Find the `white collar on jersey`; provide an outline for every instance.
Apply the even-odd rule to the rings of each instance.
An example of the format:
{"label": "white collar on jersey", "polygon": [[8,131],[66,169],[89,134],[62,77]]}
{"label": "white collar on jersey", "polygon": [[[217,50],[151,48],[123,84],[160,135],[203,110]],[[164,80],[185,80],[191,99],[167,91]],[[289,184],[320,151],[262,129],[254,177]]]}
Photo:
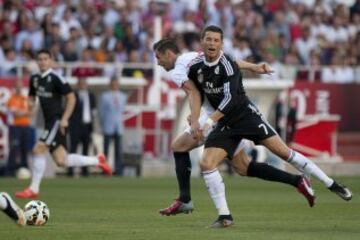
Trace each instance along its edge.
{"label": "white collar on jersey", "polygon": [[211,67],[217,65],[220,59],[223,55],[223,51],[220,51],[220,55],[219,56],[215,61],[211,62],[207,62],[205,56],[204,54],[204,64],[207,66]]}
{"label": "white collar on jersey", "polygon": [[47,75],[53,71],[53,69],[51,68],[46,71],[42,73],[41,74],[42,79],[43,78],[47,76]]}

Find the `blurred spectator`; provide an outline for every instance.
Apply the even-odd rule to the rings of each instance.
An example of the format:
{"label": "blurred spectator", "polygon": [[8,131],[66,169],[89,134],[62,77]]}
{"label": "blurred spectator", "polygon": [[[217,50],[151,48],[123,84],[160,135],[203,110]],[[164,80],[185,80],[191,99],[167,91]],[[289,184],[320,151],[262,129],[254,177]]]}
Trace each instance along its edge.
{"label": "blurred spectator", "polygon": [[72,73],[73,76],[82,77],[87,77],[98,76],[102,74],[102,70],[101,68],[97,68],[95,63],[94,56],[93,48],[89,47],[83,51],[82,54],[80,61],[81,62],[80,66],[75,68]]}
{"label": "blurred spectator", "polygon": [[110,89],[102,94],[100,102],[99,113],[101,126],[104,139],[104,152],[107,157],[109,156],[109,148],[111,141],[114,141],[114,152],[115,174],[121,176],[122,176],[123,172],[123,162],[122,139],[122,135],[124,131],[123,119],[123,115],[125,110],[127,99],[126,95],[120,91],[119,81],[117,77],[113,77],[110,82]]}
{"label": "blurred spectator", "polygon": [[274,72],[270,74],[263,74],[261,75],[261,79],[267,80],[271,80],[278,81],[280,78],[280,74],[281,65],[280,63],[271,52],[267,52],[265,55],[265,62],[266,62],[270,65],[271,69],[273,69]]}
{"label": "blurred spectator", "polygon": [[344,63],[346,63],[344,57],[342,57],[337,54],[333,56],[331,61],[331,65],[322,69],[322,81],[325,83],[350,83],[354,82],[355,78],[354,74],[354,69],[353,69],[349,66]]}
{"label": "blurred spectator", "polygon": [[79,59],[76,48],[75,44],[73,40],[69,40],[65,43],[63,53],[64,61],[69,62],[74,62],[79,60]]}
{"label": "blurred spectator", "polygon": [[26,20],[26,28],[22,30],[16,35],[15,44],[15,48],[18,52],[20,50],[24,40],[28,40],[27,39],[31,41],[31,45],[33,50],[36,51],[40,50],[42,48],[43,44],[44,37],[42,32],[41,32],[36,24],[37,24],[34,19],[30,18]]}
{"label": "blurred spectator", "polygon": [[66,8],[63,14],[62,18],[56,20],[59,22],[60,32],[60,33],[64,40],[68,40],[70,37],[70,30],[72,27],[76,28],[81,29],[81,27],[80,23],[77,18],[73,15],[72,10],[70,7]]}
{"label": "blurred spectator", "polygon": [[234,59],[245,60],[249,57],[252,56],[252,51],[249,45],[249,43],[247,39],[245,38],[235,39],[235,37],[233,41],[234,43],[232,55]]}
{"label": "blurred spectator", "polygon": [[0,75],[3,76],[15,76],[16,74],[16,72],[17,64],[20,63],[17,55],[14,49],[7,49],[4,51],[5,57],[5,59],[0,66]]}
{"label": "blurred spectator", "polygon": [[[281,79],[295,79],[296,74],[297,74],[297,68],[299,67],[300,63],[300,61],[297,55],[291,52],[289,52],[285,57],[284,61],[284,65],[280,67],[279,74]],[[298,81],[299,79],[300,78],[296,78]]]}
{"label": "blurred spectator", "polygon": [[[126,68],[124,68],[122,74],[124,75],[122,76],[133,77],[143,77],[143,74],[141,70],[136,68],[130,67]],[[136,49],[129,51],[128,55],[128,59],[127,62],[130,63],[134,63],[139,62],[139,53]]]}
{"label": "blurred spectator", "polygon": [[289,107],[287,117],[286,137],[286,142],[287,144],[291,144],[294,140],[295,135],[296,131],[297,121],[297,103],[295,99],[295,98],[291,99],[290,100]]}
{"label": "blurred spectator", "polygon": [[51,23],[51,30],[50,28],[49,32],[46,32],[44,38],[44,46],[45,48],[49,48],[54,42],[59,43],[62,48],[64,44],[65,43],[63,38],[60,32],[60,27],[58,23]]}
{"label": "blurred spectator", "polygon": [[310,61],[310,51],[317,48],[317,42],[315,38],[310,35],[310,30],[307,26],[302,29],[302,36],[294,42],[297,48],[297,52],[298,51],[302,61],[305,65],[308,65]]}
{"label": "blurred spectator", "polygon": [[[118,1],[99,1],[95,0],[81,1],[24,1],[6,1],[0,14],[0,61],[5,59],[5,50],[15,49],[15,55],[25,59],[40,48],[52,48],[58,58],[68,62],[78,61],[83,54],[90,47],[94,53],[94,60],[98,62],[127,62],[128,54],[134,50],[138,51],[138,62],[147,62],[154,61],[148,47],[154,35],[154,18],[159,15],[162,19],[162,37],[177,37],[182,51],[199,51],[199,33],[204,26],[211,24],[219,25],[224,31],[224,51],[241,59],[251,59],[257,62],[264,60],[266,51],[270,51],[280,64],[284,64],[287,56],[299,55],[300,65],[311,66],[311,51],[317,51],[321,65],[328,65],[340,44],[341,50],[350,55],[349,65],[360,65],[360,59],[357,49],[358,36],[360,29],[360,4],[358,0],[349,6],[352,1],[328,0],[308,0],[304,1],[294,0],[267,1],[235,0],[205,0],[189,1],[185,0],[167,1],[124,0]],[[295,45],[296,53],[292,52]],[[242,40],[246,38],[247,43]]]}
{"label": "blurred spectator", "polygon": [[[30,113],[28,107],[28,98],[22,94],[22,80],[16,80],[14,83],[14,90],[12,94],[7,103],[8,110],[9,114],[9,151],[9,155],[6,173],[10,176],[14,176],[17,169],[21,167],[28,167],[28,156],[32,147],[31,144],[33,141],[31,138],[30,117]],[[20,161],[18,161],[18,157],[20,157]]]}
{"label": "blurred spectator", "polygon": [[[77,153],[78,146],[81,145],[82,151],[82,155],[89,156],[89,148],[92,141],[91,134],[92,136],[94,120],[96,115],[96,99],[94,93],[90,92],[87,85],[86,78],[78,78],[77,88],[75,92],[76,98],[76,103],[75,108],[69,122],[70,142],[70,153]],[[89,176],[88,167],[82,167],[81,172],[82,176]],[[73,168],[68,168],[68,176],[74,176]]]}

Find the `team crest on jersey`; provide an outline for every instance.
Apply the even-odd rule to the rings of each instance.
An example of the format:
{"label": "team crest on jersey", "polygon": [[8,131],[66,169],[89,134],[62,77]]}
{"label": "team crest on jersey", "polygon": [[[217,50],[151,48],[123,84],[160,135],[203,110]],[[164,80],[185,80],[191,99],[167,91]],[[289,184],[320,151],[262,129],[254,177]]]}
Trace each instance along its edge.
{"label": "team crest on jersey", "polygon": [[198,79],[197,77],[199,83],[202,83],[204,79],[204,77],[202,73],[198,75]]}
{"label": "team crest on jersey", "polygon": [[47,82],[51,82],[51,77],[50,74],[47,78]]}
{"label": "team crest on jersey", "polygon": [[217,74],[219,74],[219,67],[218,65],[215,69],[214,73]]}
{"label": "team crest on jersey", "polygon": [[197,79],[199,83],[202,83],[204,79],[204,77],[202,73],[202,69],[200,69],[202,68],[198,69],[197,73],[198,75]]}

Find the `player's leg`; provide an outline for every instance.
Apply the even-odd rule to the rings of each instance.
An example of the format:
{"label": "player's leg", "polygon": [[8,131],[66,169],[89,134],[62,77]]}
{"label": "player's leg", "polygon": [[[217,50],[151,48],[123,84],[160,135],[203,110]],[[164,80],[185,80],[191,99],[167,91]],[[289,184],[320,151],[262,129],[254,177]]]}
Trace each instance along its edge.
{"label": "player's leg", "polygon": [[225,191],[225,185],[222,177],[220,173],[217,168],[220,163],[225,159],[228,154],[225,150],[221,148],[211,147],[207,148],[206,146],[200,164],[200,166],[204,180],[211,198],[212,198],[214,204],[218,211],[218,219],[210,226],[214,228],[218,228],[227,227],[233,225],[233,220],[229,210],[226,198]]}
{"label": "player's leg", "polygon": [[54,160],[58,166],[65,167],[74,167],[93,166],[97,166],[102,169],[105,173],[111,176],[112,174],[112,170],[108,164],[106,163],[106,159],[104,155],[102,154],[97,155],[99,156],[85,156],[78,154],[68,154],[64,146],[60,145],[50,152]]}
{"label": "player's leg", "polygon": [[350,190],[344,186],[338,183],[331,178],[326,175],[319,167],[310,160],[301,154],[287,147],[287,146],[277,134],[273,136],[265,139],[260,142],[262,144],[266,147],[272,152],[284,160],[288,162],[298,170],[310,176],[313,176],[319,180],[324,183],[327,188],[338,195],[343,199],[348,201],[352,199],[352,194]]}
{"label": "player's leg", "polygon": [[46,155],[48,151],[48,146],[43,141],[39,141],[34,147],[33,149],[32,166],[31,172],[32,172],[31,182],[29,187],[22,191],[18,192],[15,193],[15,196],[19,198],[38,198],[40,189],[40,185],[45,171],[46,165]]}
{"label": "player's leg", "polygon": [[[91,128],[91,124],[85,124],[87,125],[83,126],[82,136],[80,142],[82,146],[82,155],[89,155],[89,149],[91,142],[91,135],[92,131]],[[89,176],[89,171],[87,166],[81,168],[81,172],[82,176]]]}
{"label": "player's leg", "polygon": [[45,142],[49,144],[49,148],[52,156],[54,160],[58,166],[67,167],[73,167],[94,166],[98,166],[105,173],[110,176],[112,175],[112,171],[111,167],[107,164],[106,159],[104,154],[100,154],[97,156],[85,156],[78,154],[68,154],[66,148],[67,144],[66,139],[66,135],[61,132],[62,131],[57,131],[55,138],[51,141]]}
{"label": "player's leg", "polygon": [[26,221],[23,210],[19,207],[11,197],[5,192],[1,192],[0,195],[0,208],[3,212],[20,226],[24,226],[26,223]]}
{"label": "player's leg", "polygon": [[171,145],[171,149],[173,153],[175,161],[175,169],[178,183],[179,191],[179,196],[171,205],[171,206],[160,210],[159,213],[163,215],[174,215],[180,213],[188,213],[193,211],[193,204],[191,200],[190,186],[191,166],[191,162],[190,158],[189,151],[195,148],[199,145],[198,141],[193,138],[189,133],[190,132],[185,131],[180,135],[175,138]]}
{"label": "player's leg", "polygon": [[231,163],[235,170],[239,175],[244,176],[254,177],[268,181],[280,182],[294,186],[307,200],[310,207],[314,207],[315,197],[314,192],[311,187],[310,182],[306,177],[289,173],[276,168],[266,163],[260,163],[253,160],[247,155],[245,149],[240,149],[236,151]]}

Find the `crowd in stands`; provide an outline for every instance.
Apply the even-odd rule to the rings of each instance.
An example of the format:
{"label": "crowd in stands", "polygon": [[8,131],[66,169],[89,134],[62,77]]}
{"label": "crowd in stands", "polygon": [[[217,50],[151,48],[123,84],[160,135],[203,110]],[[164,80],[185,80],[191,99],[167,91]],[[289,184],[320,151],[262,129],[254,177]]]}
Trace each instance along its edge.
{"label": "crowd in stands", "polygon": [[[102,63],[107,62],[154,62],[152,50],[154,30],[154,20],[157,15],[162,17],[162,37],[177,37],[179,44],[183,50],[199,50],[199,33],[204,26],[214,24],[222,27],[224,31],[224,50],[235,58],[256,62],[268,61],[278,72],[272,78],[291,78],[321,80],[325,82],[352,82],[360,80],[360,71],[355,66],[360,66],[360,0],[260,0],[256,1],[248,0],[117,0],[110,1],[90,0],[30,0],[18,1],[0,0],[0,76],[16,74],[15,66],[19,63],[26,63],[29,71],[34,70],[34,53],[41,48],[49,48],[58,62]],[[87,72],[73,72],[74,75],[95,75],[102,74],[89,68]],[[307,71],[311,65],[313,71]],[[291,66],[283,69],[284,65]]]}

